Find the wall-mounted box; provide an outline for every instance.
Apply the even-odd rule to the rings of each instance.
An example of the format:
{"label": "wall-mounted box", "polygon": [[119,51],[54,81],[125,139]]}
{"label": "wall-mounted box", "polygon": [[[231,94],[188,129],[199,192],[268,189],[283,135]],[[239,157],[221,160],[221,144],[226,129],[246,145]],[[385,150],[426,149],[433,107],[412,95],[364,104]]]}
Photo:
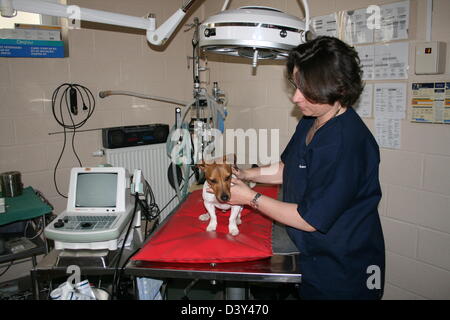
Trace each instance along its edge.
{"label": "wall-mounted box", "polygon": [[436,41],[432,42],[418,42],[416,45],[415,73],[415,74],[419,75],[426,74],[441,74],[445,73],[446,51],[446,42],[441,42]]}

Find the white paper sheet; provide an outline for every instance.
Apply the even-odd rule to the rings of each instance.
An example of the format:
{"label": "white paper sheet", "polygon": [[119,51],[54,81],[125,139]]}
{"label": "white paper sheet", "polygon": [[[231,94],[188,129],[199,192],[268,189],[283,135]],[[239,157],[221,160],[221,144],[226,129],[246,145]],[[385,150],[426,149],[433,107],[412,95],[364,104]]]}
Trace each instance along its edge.
{"label": "white paper sheet", "polygon": [[390,41],[395,40],[408,39],[408,34],[410,9],[410,1],[408,0],[380,6],[381,8],[381,19],[380,29],[375,29],[374,36],[375,42]]}
{"label": "white paper sheet", "polygon": [[369,29],[367,22],[370,16],[370,13],[367,13],[367,8],[362,8],[362,9],[347,11],[345,17],[345,41],[350,44],[358,44],[369,43],[373,42],[374,38],[374,30]]}
{"label": "white paper sheet", "polygon": [[375,137],[380,148],[384,148],[399,149],[401,144],[401,120],[396,119],[392,119],[381,117],[375,119]]}
{"label": "white paper sheet", "polygon": [[399,42],[397,43],[374,45],[374,80],[397,79],[408,79],[409,59],[409,42]]}
{"label": "white paper sheet", "polygon": [[311,19],[313,28],[315,32],[317,35],[326,36],[336,37],[338,36],[337,31],[337,18],[336,13],[333,13],[328,15],[315,17]]}
{"label": "white paper sheet", "polygon": [[360,63],[363,73],[362,79],[365,80],[373,80],[374,78],[374,47],[373,45],[370,45],[366,46],[355,46],[355,48],[358,53],[358,55],[360,59]]}
{"label": "white paper sheet", "polygon": [[360,117],[364,118],[368,118],[372,117],[372,113],[373,91],[373,84],[365,84],[364,90],[360,97],[360,98],[355,105],[354,108]]}
{"label": "white paper sheet", "polygon": [[374,87],[374,95],[375,117],[378,118],[401,119],[405,119],[406,103],[406,96],[407,92],[406,87],[406,83],[377,83]]}

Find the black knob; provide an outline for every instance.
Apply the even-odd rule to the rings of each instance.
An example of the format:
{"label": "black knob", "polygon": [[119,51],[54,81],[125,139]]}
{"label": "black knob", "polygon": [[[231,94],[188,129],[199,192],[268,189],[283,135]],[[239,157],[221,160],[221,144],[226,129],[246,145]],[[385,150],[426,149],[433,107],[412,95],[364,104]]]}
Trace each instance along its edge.
{"label": "black knob", "polygon": [[204,31],[205,38],[206,37],[215,36],[216,34],[216,29],[214,28],[206,28]]}
{"label": "black knob", "polygon": [[92,223],[88,222],[85,222],[81,224],[81,227],[84,228],[88,228],[92,226]]}
{"label": "black knob", "polygon": [[62,228],[64,226],[64,222],[62,220],[58,220],[58,221],[54,223],[54,227],[57,228]]}

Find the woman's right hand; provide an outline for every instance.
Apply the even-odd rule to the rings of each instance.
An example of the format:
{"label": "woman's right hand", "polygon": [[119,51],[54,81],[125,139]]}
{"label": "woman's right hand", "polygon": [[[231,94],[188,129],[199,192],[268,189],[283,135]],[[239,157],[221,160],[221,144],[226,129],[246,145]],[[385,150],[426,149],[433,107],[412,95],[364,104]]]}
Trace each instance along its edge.
{"label": "woman's right hand", "polygon": [[237,166],[232,166],[232,172],[238,179],[246,181],[247,180],[246,177],[247,176],[246,171],[245,169],[242,170],[236,167]]}

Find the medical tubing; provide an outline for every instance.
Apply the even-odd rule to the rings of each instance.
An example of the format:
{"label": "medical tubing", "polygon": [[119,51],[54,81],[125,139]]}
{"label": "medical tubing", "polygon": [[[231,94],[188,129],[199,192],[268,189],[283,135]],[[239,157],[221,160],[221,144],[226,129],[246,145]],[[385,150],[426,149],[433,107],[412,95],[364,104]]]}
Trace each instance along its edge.
{"label": "medical tubing", "polygon": [[171,165],[172,171],[173,180],[175,188],[175,189],[179,202],[183,201],[182,200],[181,191],[180,193],[179,186],[177,176],[176,169],[176,165],[174,162],[172,166]]}
{"label": "medical tubing", "polygon": [[117,90],[105,90],[107,91],[103,91],[99,92],[99,97],[101,98],[105,98],[111,95],[126,95],[140,98],[144,99],[160,101],[185,106],[187,101],[183,101],[175,99],[158,96],[148,95],[133,92],[129,91]]}
{"label": "medical tubing", "polygon": [[212,97],[208,95],[207,100],[210,106],[210,111],[212,115],[213,123],[213,128],[218,128],[217,123],[217,114],[219,111],[219,107],[218,109],[216,101],[212,98]]}
{"label": "medical tubing", "polygon": [[[208,109],[210,113],[210,117],[206,116],[207,119],[212,118],[212,127],[217,129],[218,118],[219,114],[224,120],[226,117],[225,112],[214,98],[208,94],[199,95],[182,109],[180,117],[181,120],[178,127],[174,125],[170,130],[166,144],[166,151],[169,158],[172,162],[172,172],[175,190],[180,202],[186,196],[188,187],[188,181],[185,182],[181,191],[176,172],[176,166],[179,165],[178,161],[172,157],[173,148],[177,145],[179,145],[181,154],[176,155],[180,155],[184,165],[184,169],[182,173],[184,181],[189,175],[190,167],[188,161],[190,162],[192,156],[190,147],[192,144],[189,132],[189,124],[186,123],[186,118],[191,109],[195,105],[199,109],[199,101],[201,97],[206,99]],[[176,141],[172,141],[172,135],[180,128],[180,138]],[[211,127],[208,123],[205,124]],[[181,137],[181,143],[179,142]]]}
{"label": "medical tubing", "polygon": [[[167,154],[172,163],[172,172],[175,190],[177,194],[179,201],[182,201],[183,197],[180,191],[176,171],[176,166],[178,165],[177,160],[172,158],[172,151],[174,147],[178,144],[178,141],[172,141],[172,136],[177,129],[182,130],[179,132],[181,135],[181,151],[186,148],[187,143],[186,140],[190,141],[190,137],[188,128],[186,123],[183,121],[181,124],[180,129],[173,126],[171,131],[170,131],[168,139],[166,143],[166,148]],[[188,152],[184,151],[185,155]]]}
{"label": "medical tubing", "polygon": [[[176,170],[177,163],[176,163],[175,159],[171,159],[172,163],[172,173],[175,191],[180,202],[183,200],[187,193],[187,182],[184,187],[181,193],[180,188],[178,181]],[[182,136],[181,149],[184,154],[184,158],[186,162],[189,155],[190,158],[190,149],[186,147],[190,141],[190,136],[187,129],[185,128],[186,124],[184,122],[181,127],[182,131],[181,132]],[[184,174],[182,171],[183,181],[188,174],[189,165],[186,163],[185,166]],[[171,150],[174,148],[174,144],[172,148],[169,152],[169,158],[171,158]],[[189,140],[188,142],[185,141]]]}
{"label": "medical tubing", "polygon": [[[182,192],[183,200],[187,195],[187,194],[189,183],[189,175],[190,165],[186,164],[184,166],[184,173],[183,177],[185,180],[185,181]],[[190,154],[189,156],[191,156]]]}

